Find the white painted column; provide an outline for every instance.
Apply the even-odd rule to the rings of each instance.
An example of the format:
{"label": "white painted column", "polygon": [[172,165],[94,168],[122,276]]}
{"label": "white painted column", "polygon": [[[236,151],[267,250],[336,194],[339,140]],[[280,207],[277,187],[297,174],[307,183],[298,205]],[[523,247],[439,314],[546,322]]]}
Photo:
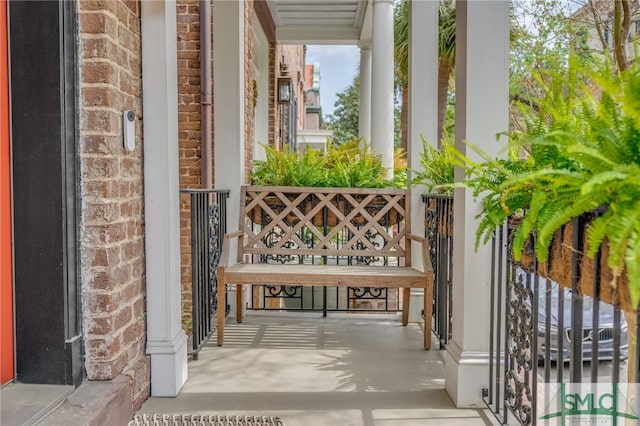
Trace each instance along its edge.
{"label": "white painted column", "polygon": [[359,85],[360,89],[359,104],[359,137],[367,144],[371,143],[371,70],[372,65],[371,46],[371,41],[360,42],[360,81]]}
{"label": "white painted column", "polygon": [[[438,1],[419,1],[411,0],[409,4],[409,72],[408,129],[408,156],[409,168],[417,171],[421,170],[420,155],[423,150],[421,134],[429,141],[435,142],[437,138],[437,95],[438,31]],[[425,232],[425,208],[421,195],[427,191],[424,186],[411,188],[411,233],[422,236]],[[412,289],[409,318],[410,322],[422,322],[421,314],[423,307],[423,289]],[[422,254],[419,246],[415,242],[412,252],[412,265],[422,265]]]}
{"label": "white painted column", "polygon": [[394,59],[393,54],[394,50],[393,33],[393,0],[373,0],[372,53],[371,100],[372,105],[371,110],[371,148],[373,152],[382,156],[383,165],[388,169],[388,177],[393,178],[394,124]]}
{"label": "white painted column", "polygon": [[[213,4],[213,44],[214,104],[213,108],[214,118],[214,178],[215,188],[230,190],[230,196],[227,201],[227,231],[236,231],[239,226],[240,187],[245,183],[245,120],[244,116],[245,78],[244,1],[215,0]],[[232,310],[231,315],[235,316],[235,286],[231,286],[228,299]],[[235,253],[233,246],[231,252]]]}
{"label": "white painted column", "polygon": [[[508,131],[509,43],[509,2],[505,0],[488,1],[476,0],[459,0],[457,4],[456,65],[456,121],[455,136],[457,149],[476,161],[480,161],[480,157],[462,141],[467,140],[478,146],[491,157],[495,157],[504,143],[496,143],[496,133]],[[448,344],[445,359],[445,387],[457,407],[482,407],[481,388],[489,386],[488,359],[489,340],[491,251],[489,246],[481,246],[477,252],[473,249],[477,222],[474,218],[481,209],[481,201],[474,201],[471,191],[458,188],[454,193],[453,304],[453,338]],[[463,179],[463,170],[456,169],[456,181]]]}
{"label": "white painted column", "polygon": [[180,242],[178,142],[176,25],[176,1],[143,1],[141,7],[142,66],[143,84],[145,225],[147,324],[147,352],[151,357],[151,396],[176,397],[187,378],[187,337],[181,326]]}

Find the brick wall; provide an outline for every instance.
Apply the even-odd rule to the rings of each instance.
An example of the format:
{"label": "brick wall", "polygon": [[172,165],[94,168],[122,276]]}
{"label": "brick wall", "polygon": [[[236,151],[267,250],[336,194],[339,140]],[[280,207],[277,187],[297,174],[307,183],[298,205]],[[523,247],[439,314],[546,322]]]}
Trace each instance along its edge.
{"label": "brick wall", "polygon": [[[199,0],[177,0],[177,44],[178,88],[178,127],[179,149],[179,182],[180,188],[201,188],[200,109],[200,13]],[[191,274],[190,199],[188,195],[183,194],[180,199],[181,243],[181,271],[183,327],[190,335],[191,329]]]}
{"label": "brick wall", "polygon": [[[143,210],[143,180],[141,106],[140,3],[135,1],[98,1],[84,0],[79,2],[80,151],[81,173],[81,272],[87,379],[92,380],[110,380],[121,374],[128,375],[134,411],[149,396],[149,361],[145,353],[146,316],[145,311],[145,280]],[[122,110],[133,109],[137,118],[135,152],[124,151],[122,141],[121,122]]]}
{"label": "brick wall", "polygon": [[253,85],[254,78],[254,54],[253,50],[254,38],[254,31],[253,27],[254,23],[254,0],[245,0],[245,59],[244,63],[245,77],[245,102],[244,106],[245,112],[245,175],[249,175],[253,161],[254,156],[255,134],[254,122],[255,114]]}
{"label": "brick wall", "polygon": [[[200,13],[199,0],[177,0],[177,44],[178,66],[179,164],[180,188],[201,188],[201,161],[200,104]],[[253,160],[254,119],[253,66],[253,0],[246,0],[245,5],[245,89],[245,141],[245,170],[248,174]],[[182,195],[180,204],[181,218],[181,273],[183,326],[189,334],[191,329],[191,269],[190,204],[189,195]]]}
{"label": "brick wall", "polygon": [[282,45],[278,47],[281,49],[280,60],[284,56],[285,62],[287,63],[289,71],[289,75],[292,79],[294,90],[297,100],[297,120],[296,124],[297,128],[304,128],[305,118],[304,100],[305,66],[305,59],[306,47],[303,45]]}
{"label": "brick wall", "polygon": [[276,65],[271,65],[279,63],[278,49],[277,45],[271,43],[269,49],[269,63],[271,66],[269,70],[269,99],[268,142],[270,146],[280,147],[279,130],[279,111],[277,107],[276,96],[276,88],[278,72],[276,70]]}
{"label": "brick wall", "polygon": [[304,72],[306,47],[303,45],[274,45],[270,50],[270,63],[276,64],[270,71],[270,79],[272,83],[270,90],[270,121],[269,126],[270,143],[281,149],[282,145],[282,138],[280,134],[280,128],[281,110],[278,104],[275,96],[277,84],[277,79],[281,74],[281,66],[283,62],[287,64],[289,77],[291,77],[297,102],[297,128],[304,128],[304,125],[306,116],[304,106],[304,85],[305,79]]}

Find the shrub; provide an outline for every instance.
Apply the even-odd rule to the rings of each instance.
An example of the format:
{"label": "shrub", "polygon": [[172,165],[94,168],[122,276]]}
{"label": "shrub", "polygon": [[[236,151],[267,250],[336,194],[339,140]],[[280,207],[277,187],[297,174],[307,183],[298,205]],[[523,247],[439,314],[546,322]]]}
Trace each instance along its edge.
{"label": "shrub", "polygon": [[341,145],[328,144],[326,152],[309,148],[302,152],[295,152],[279,151],[269,146],[265,147],[267,157],[265,161],[255,161],[250,179],[254,185],[279,186],[328,187],[375,188],[406,186],[406,180],[398,179],[392,181],[386,180],[386,170],[382,164],[381,157],[372,153],[367,146],[361,147],[359,139],[355,139]]}

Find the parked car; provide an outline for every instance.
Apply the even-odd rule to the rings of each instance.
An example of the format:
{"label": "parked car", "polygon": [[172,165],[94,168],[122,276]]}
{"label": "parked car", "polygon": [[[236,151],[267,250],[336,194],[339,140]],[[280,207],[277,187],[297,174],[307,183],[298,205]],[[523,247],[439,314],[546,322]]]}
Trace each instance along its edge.
{"label": "parked car", "polygon": [[[539,282],[537,334],[537,345],[538,359],[543,360],[546,356],[546,345],[549,344],[549,361],[568,361],[570,357],[574,335],[572,328],[572,289],[561,287],[555,282],[540,277]],[[612,360],[614,356],[614,340],[615,334],[614,307],[604,302],[599,301],[598,312],[597,331],[594,327],[593,314],[595,300],[588,296],[583,296],[582,323],[582,359],[589,362],[593,357],[593,346],[594,338],[597,333],[598,347],[598,360]],[[628,327],[623,312],[620,312],[619,335],[619,353],[620,359],[628,359]],[[564,295],[562,329],[559,331],[559,320],[560,290]],[[550,309],[548,315],[546,307],[547,300],[546,293],[550,291]],[[562,356],[559,358],[559,335],[562,335]],[[547,316],[549,317],[550,327],[549,340],[546,339],[547,325]],[[522,271],[517,273],[526,273]]]}

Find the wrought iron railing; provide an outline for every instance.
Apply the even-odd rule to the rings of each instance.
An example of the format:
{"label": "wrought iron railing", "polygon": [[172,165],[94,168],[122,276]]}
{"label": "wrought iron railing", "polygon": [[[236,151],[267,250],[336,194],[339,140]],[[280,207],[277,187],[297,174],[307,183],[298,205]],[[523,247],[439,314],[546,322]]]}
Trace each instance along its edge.
{"label": "wrought iron railing", "polygon": [[182,189],[180,193],[189,195],[190,203],[191,255],[191,275],[192,345],[189,355],[196,359],[200,350],[213,332],[213,320],[215,322],[217,281],[217,268],[224,235],[226,231],[226,202],[230,191],[195,189]]}
{"label": "wrought iron railing", "polygon": [[[300,194],[293,190],[283,192],[285,199],[290,198],[288,205],[275,197],[268,211],[257,204],[246,216],[251,225],[252,235],[261,235],[261,244],[271,248],[279,245],[286,249],[295,249],[279,256],[256,254],[253,262],[276,263],[311,263],[397,265],[400,258],[392,252],[379,256],[363,255],[340,255],[374,248],[383,252],[401,228],[404,218],[404,204],[386,199],[381,195],[367,204],[359,204],[376,191],[355,189],[349,194],[331,193],[331,208],[326,205],[319,210],[319,203],[326,202],[326,194],[310,192],[300,201]],[[254,310],[318,311],[326,316],[327,312],[398,312],[401,308],[401,292],[394,288],[320,287],[266,285],[254,285],[247,308]],[[333,255],[322,256],[302,254],[305,250],[328,243],[322,239],[330,237]],[[279,212],[289,211],[282,227],[274,226],[272,212]],[[375,217],[379,224],[360,235],[367,221]],[[349,226],[336,226],[341,218],[351,217]],[[296,226],[295,234],[291,235],[290,224],[304,222]],[[317,210],[316,214],[305,217],[311,210]],[[261,229],[271,229],[263,235]],[[399,202],[404,203],[404,193]],[[253,206],[256,200],[248,200]]]}
{"label": "wrought iron railing", "polygon": [[[328,312],[396,312],[400,310],[400,291],[396,288],[379,288],[335,287],[327,286],[315,287],[268,285],[255,285],[252,290],[249,306],[251,310],[321,311],[325,317]],[[399,259],[390,257],[378,258],[363,258],[356,256],[296,256],[280,255],[276,256],[258,255],[257,262],[274,263],[343,264],[348,265],[362,264],[397,265]],[[340,231],[335,237],[335,244],[338,249],[351,239],[350,231]],[[307,227],[302,227],[299,234],[308,247],[313,247],[315,243],[314,238],[303,238],[308,232]],[[275,230],[273,235],[263,241],[266,247],[272,247],[280,237]],[[367,238],[376,245],[376,236],[368,233]]]}
{"label": "wrought iron railing", "polygon": [[[585,226],[594,216],[587,215],[575,219],[556,233],[548,260],[540,264],[535,260],[534,242],[530,241],[520,262],[513,260],[511,244],[514,226],[506,223],[494,237],[492,249],[492,268],[489,384],[483,391],[484,400],[501,424],[565,424],[566,416],[573,415],[588,416],[586,412],[579,414],[567,408],[566,394],[574,395],[578,408],[592,410],[591,416],[599,409],[597,396],[594,403],[588,394],[582,395],[580,389],[596,389],[596,383],[616,387],[626,382],[623,392],[630,388],[637,392],[640,381],[638,355],[639,336],[637,328],[638,314],[625,305],[624,289],[620,286],[616,289],[612,288],[606,272],[606,248],[596,254],[594,260],[585,257]],[[590,423],[616,424],[616,417],[622,410],[612,414],[609,402],[606,410],[598,412],[600,422],[591,417]],[[634,396],[628,408],[638,415],[638,397]],[[565,392],[569,382],[573,393]],[[617,422],[626,425],[620,416]]]}
{"label": "wrought iron railing", "polygon": [[452,304],[453,244],[453,196],[434,194],[424,194],[422,198],[425,205],[425,236],[429,241],[431,251],[430,253],[435,280],[433,300],[433,313],[432,330],[439,340],[441,350],[445,347],[451,337],[452,329]]}

